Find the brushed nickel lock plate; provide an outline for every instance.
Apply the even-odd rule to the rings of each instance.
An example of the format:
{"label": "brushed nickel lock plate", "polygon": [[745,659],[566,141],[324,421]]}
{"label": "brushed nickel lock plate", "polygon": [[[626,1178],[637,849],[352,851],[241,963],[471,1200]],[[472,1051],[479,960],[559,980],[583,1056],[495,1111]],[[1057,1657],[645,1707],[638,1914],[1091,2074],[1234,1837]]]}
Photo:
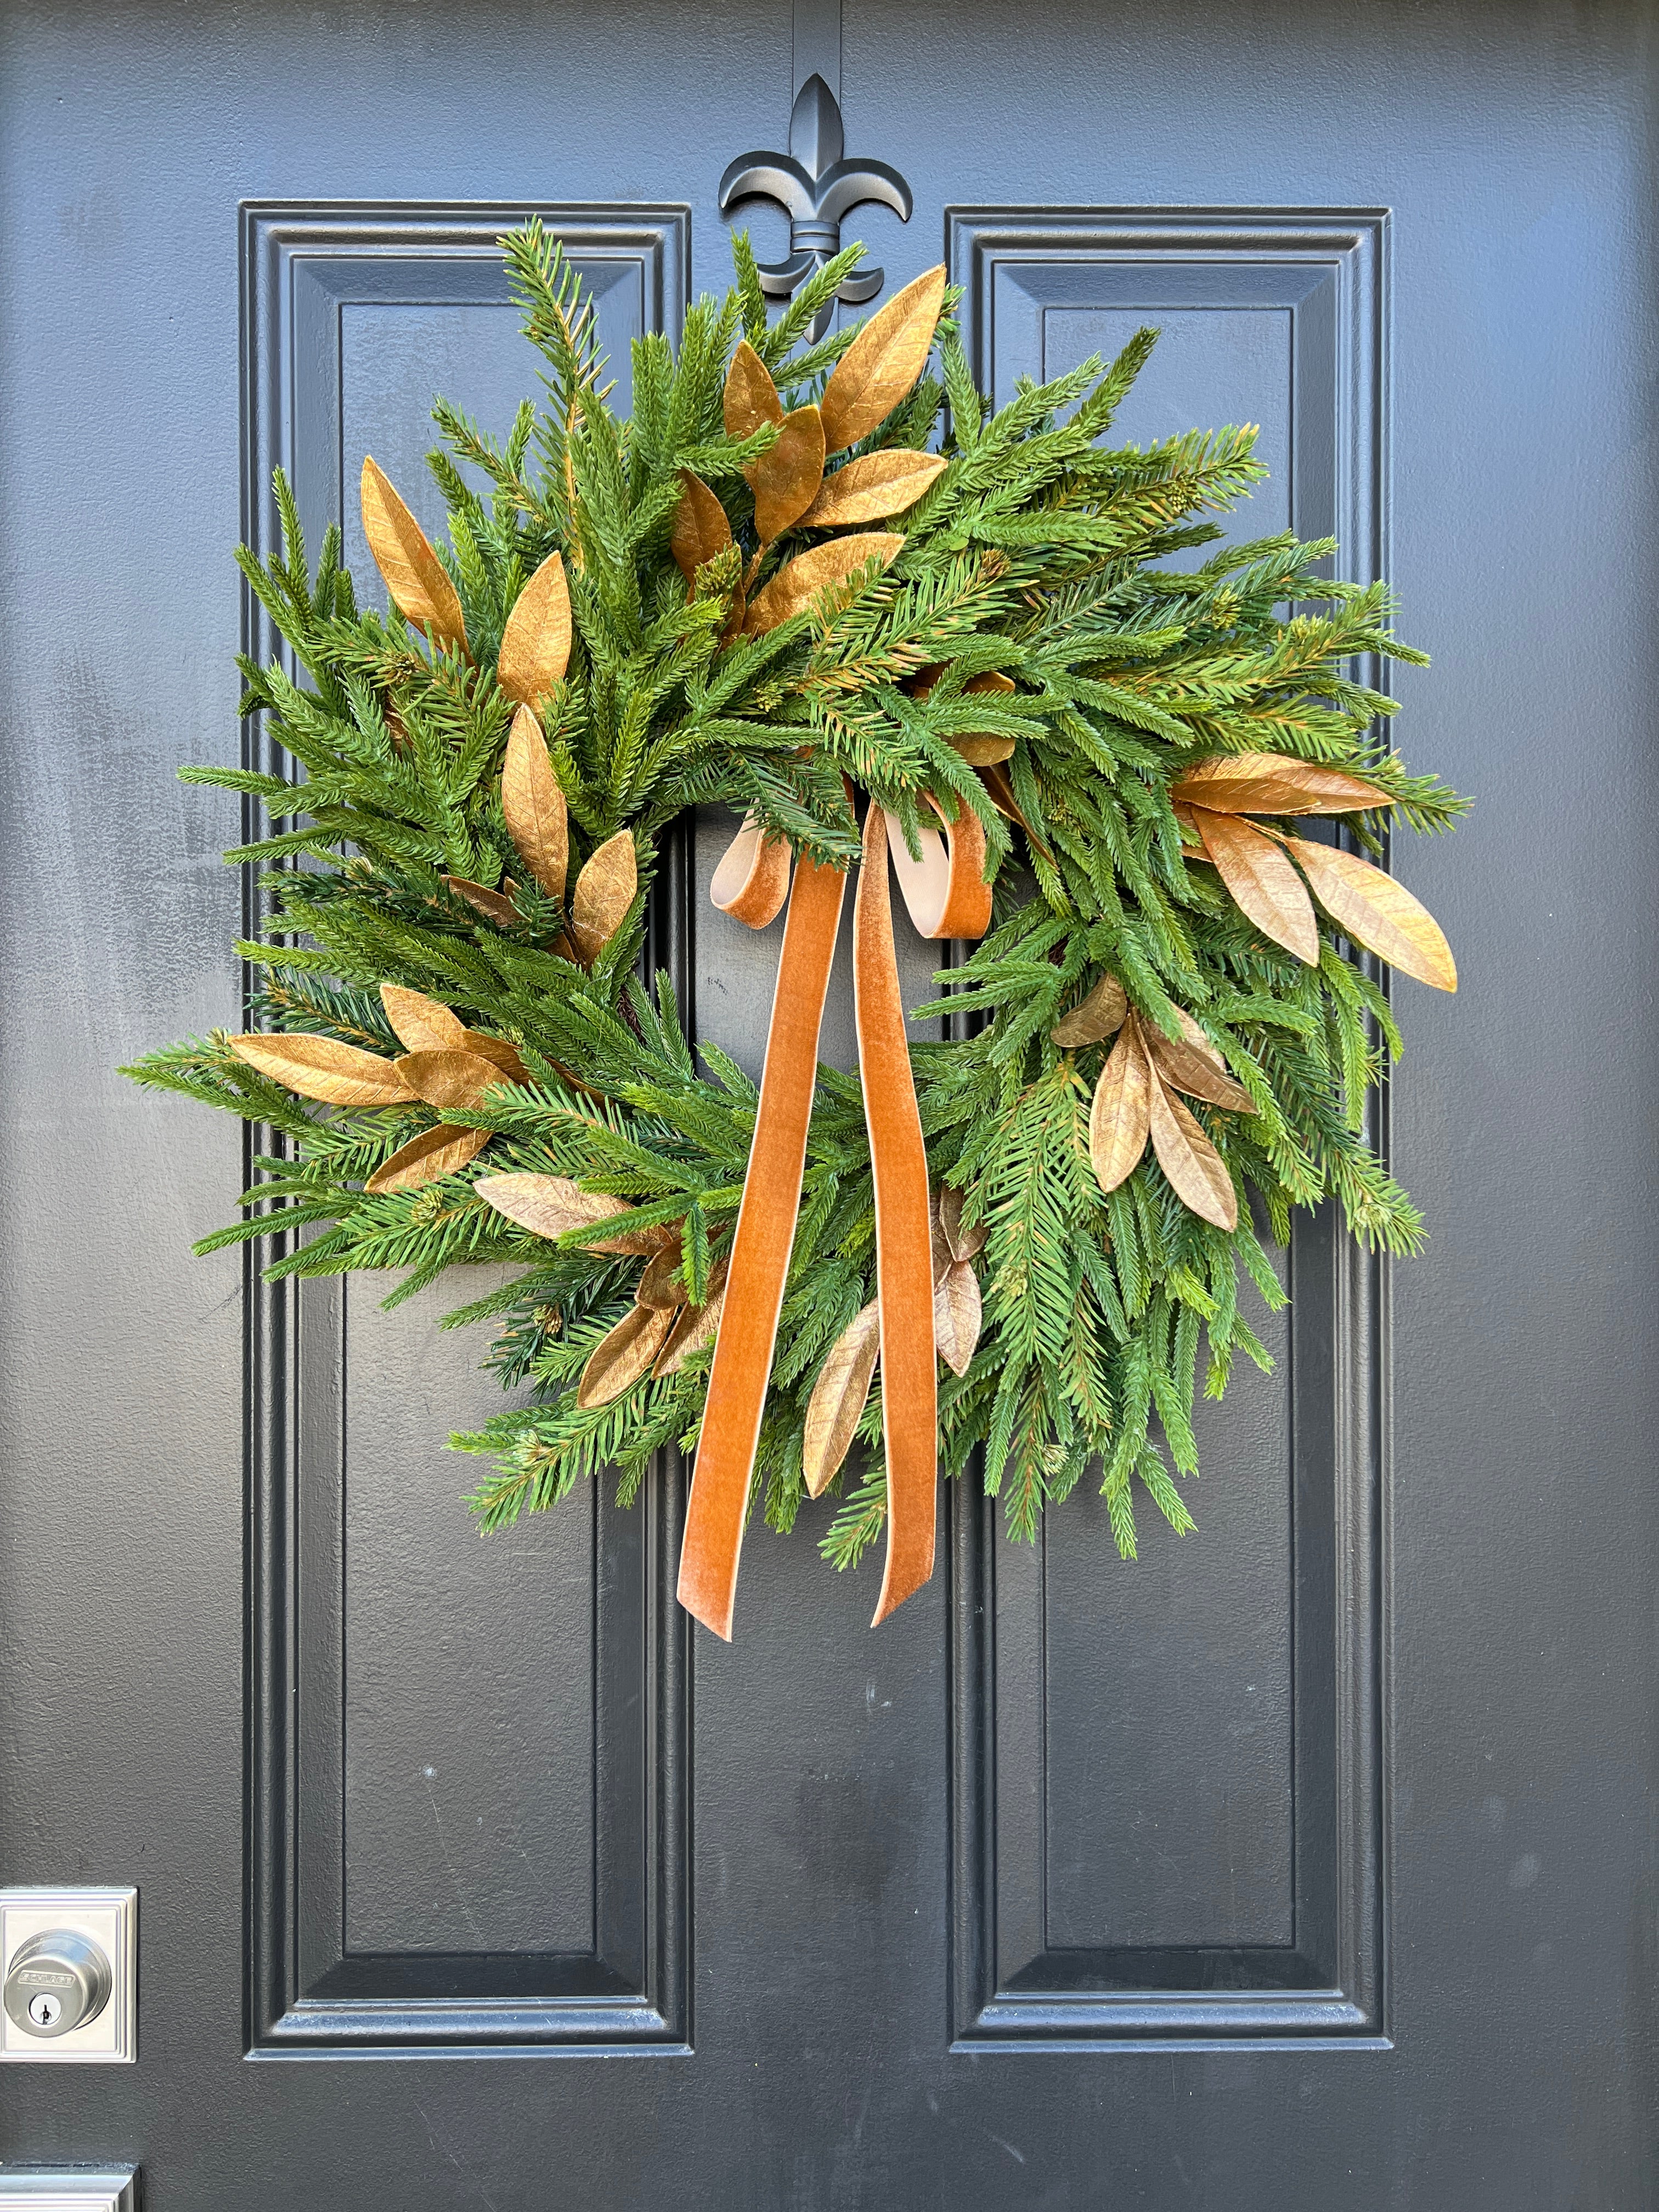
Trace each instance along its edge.
{"label": "brushed nickel lock plate", "polygon": [[[137,1893],[136,1887],[0,1887],[0,2062],[44,2063],[122,2063],[136,2059]],[[5,2205],[11,2172],[0,2167],[0,2206]],[[86,2016],[67,2030],[63,2024],[65,2007]]]}
{"label": "brushed nickel lock plate", "polygon": [[136,2212],[137,2202],[136,2168],[60,2169],[0,2166],[0,2212]]}

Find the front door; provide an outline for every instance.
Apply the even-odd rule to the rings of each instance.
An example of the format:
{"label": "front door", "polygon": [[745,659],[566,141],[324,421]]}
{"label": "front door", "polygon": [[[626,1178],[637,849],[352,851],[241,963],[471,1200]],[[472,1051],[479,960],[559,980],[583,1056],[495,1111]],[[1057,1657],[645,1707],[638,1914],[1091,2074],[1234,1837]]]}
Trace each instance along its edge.
{"label": "front door", "polygon": [[[1652,1493],[1653,736],[1654,14],[1647,4],[1024,6],[612,5],[34,5],[6,11],[4,303],[4,1475],[0,1488],[0,1882],[138,1886],[137,2063],[4,2069],[4,2157],[137,2164],[152,2212],[1146,2207],[1146,2212],[1634,2212],[1655,2202]],[[873,1579],[820,1561],[813,1508],[789,1541],[750,1533],[730,1648],[673,1603],[684,1472],[664,1467],[631,1511],[600,1491],[480,1543],[445,1438],[500,1402],[445,1285],[384,1316],[368,1282],[280,1292],[232,1252],[191,1259],[247,1177],[233,1124],[122,1083],[116,1065],[184,1032],[240,1024],[234,802],[173,781],[178,763],[237,758],[238,535],[266,538],[272,465],[290,470],[312,529],[343,512],[352,568],[372,574],[347,488],[367,450],[416,499],[434,392],[500,432],[533,380],[494,240],[538,209],[582,268],[613,360],[729,274],[717,182],[735,155],[781,144],[808,67],[838,79],[850,153],[902,171],[915,209],[853,216],[893,288],[946,258],[982,386],[1003,398],[1155,321],[1164,337],[1121,426],[1129,438],[1254,420],[1271,471],[1246,526],[1340,538],[1342,574],[1392,577],[1432,672],[1402,672],[1404,749],[1479,799],[1455,840],[1407,842],[1400,870],[1448,927],[1464,981],[1455,1001],[1401,984],[1410,1051],[1387,1103],[1392,1163],[1431,1224],[1425,1256],[1384,1268],[1314,1221],[1297,1231],[1273,1376],[1244,1373],[1207,1418],[1194,1536],[1152,1528],[1121,1565],[1101,1500],[1079,1494],[1030,1549],[1008,1543],[970,1480],[954,1491],[933,1583],[872,1633]],[[659,927],[702,1034],[757,1066],[776,953],[706,903],[723,825],[704,822],[683,854],[686,896]],[[838,981],[824,1056],[851,1059],[849,999]],[[903,972],[918,1003],[933,959],[911,940]],[[757,245],[781,258],[784,218],[761,206]]]}

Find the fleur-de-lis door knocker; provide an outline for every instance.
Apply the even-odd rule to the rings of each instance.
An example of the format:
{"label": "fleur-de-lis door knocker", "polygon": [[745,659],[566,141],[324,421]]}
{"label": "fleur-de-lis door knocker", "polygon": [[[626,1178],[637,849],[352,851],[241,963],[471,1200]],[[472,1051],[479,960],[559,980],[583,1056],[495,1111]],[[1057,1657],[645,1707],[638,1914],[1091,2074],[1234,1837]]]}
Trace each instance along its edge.
{"label": "fleur-de-lis door knocker", "polygon": [[[779,204],[791,218],[790,252],[782,263],[757,264],[761,283],[768,296],[787,300],[807,276],[840,251],[842,222],[856,205],[873,201],[886,205],[908,222],[914,208],[911,189],[898,171],[882,161],[852,162],[844,158],[844,133],[839,103],[822,76],[815,74],[800,88],[791,112],[787,155],[761,151],[744,155],[729,165],[721,179],[718,203],[723,215],[745,198],[767,198]],[[861,304],[877,295],[885,280],[883,269],[859,269],[841,285],[836,297],[848,305]],[[811,326],[810,337],[816,342],[828,326],[830,309],[827,304]]]}

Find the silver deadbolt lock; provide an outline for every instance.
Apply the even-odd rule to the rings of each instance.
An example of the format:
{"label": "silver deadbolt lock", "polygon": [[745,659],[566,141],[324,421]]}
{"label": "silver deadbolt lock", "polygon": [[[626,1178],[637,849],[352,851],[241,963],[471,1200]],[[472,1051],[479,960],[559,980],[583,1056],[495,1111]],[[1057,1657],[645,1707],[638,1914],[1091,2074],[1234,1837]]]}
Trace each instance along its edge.
{"label": "silver deadbolt lock", "polygon": [[109,2000],[112,1981],[111,1962],[102,1948],[86,1936],[68,1928],[43,1932],[27,1940],[12,1956],[3,1984],[3,2002],[8,2017],[21,2032],[41,2039],[67,2035],[94,2021]]}
{"label": "silver deadbolt lock", "polygon": [[[131,1887],[0,1887],[0,2063],[131,2063],[136,2055],[137,1892]],[[0,2185],[0,2212],[6,2191]]]}

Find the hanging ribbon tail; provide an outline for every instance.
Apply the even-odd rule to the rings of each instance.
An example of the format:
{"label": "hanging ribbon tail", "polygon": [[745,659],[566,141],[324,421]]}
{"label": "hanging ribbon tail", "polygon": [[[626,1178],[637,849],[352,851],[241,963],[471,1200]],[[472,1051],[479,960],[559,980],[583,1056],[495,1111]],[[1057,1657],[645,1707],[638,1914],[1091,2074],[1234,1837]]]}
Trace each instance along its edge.
{"label": "hanging ribbon tail", "polygon": [[937,1475],[936,1363],[927,1162],[912,1075],[895,947],[888,874],[888,823],[881,808],[872,805],[866,819],[863,863],[855,898],[854,936],[855,1013],[861,1082],[873,1169],[884,1431],[888,1478],[888,1532],[884,1576],[873,1625],[878,1625],[931,1577],[934,1557]]}
{"label": "hanging ribbon tail", "polygon": [[[817,1066],[818,1040],[846,882],[845,874],[803,857],[795,870],[768,1040],[757,1123],[729,1265],[727,1284],[689,1502],[678,1582],[681,1606],[721,1638],[731,1641],[733,1601],[751,1477],[798,1214]],[[925,1166],[922,1251],[927,1252]]]}

